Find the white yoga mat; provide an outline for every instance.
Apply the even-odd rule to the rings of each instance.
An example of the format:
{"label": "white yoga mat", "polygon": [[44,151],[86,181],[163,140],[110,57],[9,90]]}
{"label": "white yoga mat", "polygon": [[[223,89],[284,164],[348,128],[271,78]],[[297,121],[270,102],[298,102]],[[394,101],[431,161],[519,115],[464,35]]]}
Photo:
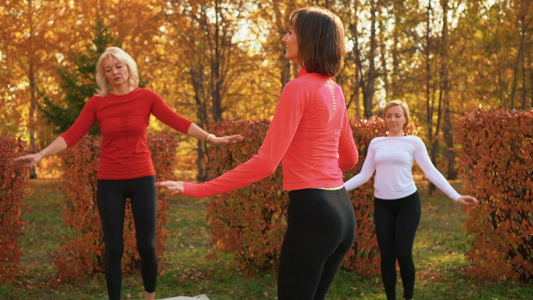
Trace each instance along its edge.
{"label": "white yoga mat", "polygon": [[203,295],[198,295],[193,297],[185,296],[180,296],[167,298],[161,299],[160,300],[196,300],[209,300],[209,299],[206,295],[202,294]]}

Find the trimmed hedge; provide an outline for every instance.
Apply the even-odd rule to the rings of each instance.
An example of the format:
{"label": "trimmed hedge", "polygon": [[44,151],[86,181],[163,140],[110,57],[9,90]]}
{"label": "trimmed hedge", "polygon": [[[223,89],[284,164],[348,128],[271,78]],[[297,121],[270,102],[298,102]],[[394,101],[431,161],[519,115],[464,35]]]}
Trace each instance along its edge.
{"label": "trimmed hedge", "polygon": [[[73,236],[69,236],[58,239],[61,249],[55,253],[55,263],[58,269],[58,278],[51,281],[51,284],[60,284],[65,282],[79,280],[95,274],[104,272],[104,249],[103,238],[96,200],[96,177],[100,152],[100,137],[86,136],[75,145],[62,154],[64,162],[64,181],[63,188],[65,195],[63,203],[65,223],[72,228],[74,232]],[[171,178],[174,164],[177,145],[177,139],[168,134],[148,135],[148,145],[152,154],[152,158],[158,179]],[[131,209],[128,200],[126,210],[124,226],[124,239],[123,272],[131,274],[136,270],[140,262],[136,247],[135,232]],[[164,251],[164,243],[169,234],[165,227],[168,222],[168,205],[166,199],[158,196],[157,232],[156,241],[157,253],[160,258]]]}
{"label": "trimmed hedge", "polygon": [[[282,191],[282,177],[281,166],[279,166],[274,175],[241,189],[213,196],[208,209],[207,217],[211,230],[212,239],[211,243],[215,246],[214,252],[208,257],[215,257],[219,253],[231,253],[235,255],[236,260],[242,264],[244,270],[249,272],[256,269],[269,269],[277,265],[282,238],[286,227],[286,221],[284,217],[288,203],[288,194]],[[257,153],[271,122],[264,119],[253,121],[225,121],[212,125],[209,130],[219,136],[240,133],[244,135],[244,140],[238,143],[226,145],[224,149],[212,148],[207,163],[210,177],[216,177],[242,163],[246,161]]]}
{"label": "trimmed hedge", "polygon": [[462,118],[457,125],[456,140],[459,146],[458,156],[462,167],[460,171],[465,179],[465,193],[473,194],[480,200],[481,204],[468,209],[469,215],[464,226],[472,239],[466,256],[472,265],[467,274],[477,278],[508,279],[529,282],[533,280],[533,156],[533,111],[522,112],[498,110],[492,111],[479,110]]}
{"label": "trimmed hedge", "polygon": [[23,253],[19,243],[19,239],[21,228],[24,224],[21,214],[21,206],[27,190],[29,175],[28,167],[24,165],[15,165],[11,164],[11,160],[15,157],[29,153],[28,146],[19,138],[7,136],[5,137],[0,137],[0,271],[0,281],[13,281],[22,269],[20,263]]}

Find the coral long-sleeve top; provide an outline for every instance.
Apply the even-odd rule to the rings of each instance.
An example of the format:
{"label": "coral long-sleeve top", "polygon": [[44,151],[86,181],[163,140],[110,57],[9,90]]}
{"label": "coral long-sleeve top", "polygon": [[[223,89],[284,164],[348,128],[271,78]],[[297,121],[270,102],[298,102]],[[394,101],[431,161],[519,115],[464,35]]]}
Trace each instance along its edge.
{"label": "coral long-sleeve top", "polygon": [[96,120],[102,134],[101,152],[97,179],[109,179],[113,180],[137,178],[147,176],[156,175],[151,158],[151,154],[147,145],[147,130],[151,113],[158,119],[176,130],[186,133],[193,122],[179,115],[171,109],[157,93],[145,88],[136,88],[126,95],[116,95],[110,94],[104,97],[96,95],[91,98],[84,107],[78,118],[70,128],[61,135],[65,140],[69,148],[80,140],[89,130]]}
{"label": "coral long-sleeve top", "polygon": [[403,198],[412,194],[417,190],[412,174],[412,165],[416,161],[429,180],[433,183],[449,197],[456,201],[461,195],[451,186],[443,175],[435,168],[428,155],[426,147],[421,139],[415,136],[404,136],[400,137],[377,137],[370,142],[366,158],[360,172],[345,183],[346,190],[353,190],[368,181],[376,169],[376,174],[374,184],[375,189],[374,194],[376,198],[388,200],[394,200]]}
{"label": "coral long-sleeve top", "polygon": [[331,188],[343,186],[343,173],[349,170],[357,163],[358,154],[347,115],[344,98],[341,89],[331,78],[314,73],[309,73],[303,68],[299,73],[299,77],[289,82],[283,90],[271,124],[262,145],[256,154],[246,162],[212,180],[199,184],[184,183],[184,195],[199,197],[205,197],[237,189],[258,181],[272,175],[282,160],[284,190],[293,190],[309,188]]}

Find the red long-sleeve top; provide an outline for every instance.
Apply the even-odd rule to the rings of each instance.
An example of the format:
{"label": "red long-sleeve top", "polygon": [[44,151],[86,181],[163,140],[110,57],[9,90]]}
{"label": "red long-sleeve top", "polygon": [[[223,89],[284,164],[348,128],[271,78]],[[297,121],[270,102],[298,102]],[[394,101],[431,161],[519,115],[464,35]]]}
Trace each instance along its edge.
{"label": "red long-sleeve top", "polygon": [[147,145],[147,130],[150,120],[150,114],[176,130],[186,133],[193,122],[179,115],[171,109],[157,93],[145,88],[137,88],[125,95],[118,95],[110,94],[104,97],[96,95],[90,98],[75,122],[68,130],[61,135],[65,140],[69,148],[80,140],[89,130],[96,120],[102,134],[101,152],[97,179],[129,179],[155,175],[155,172],[151,158],[151,154]]}
{"label": "red long-sleeve top", "polygon": [[342,173],[348,171],[358,162],[358,152],[353,137],[346,110],[344,97],[340,88],[331,78],[315,73],[309,73],[303,68],[299,73],[299,77],[291,81],[284,87],[274,116],[264,141],[257,154],[247,161],[217,178],[201,184],[184,183],[184,195],[199,197],[205,197],[237,189],[258,181],[265,178],[274,173],[278,165],[282,160],[284,190],[295,190],[309,188],[331,188],[343,186]]}

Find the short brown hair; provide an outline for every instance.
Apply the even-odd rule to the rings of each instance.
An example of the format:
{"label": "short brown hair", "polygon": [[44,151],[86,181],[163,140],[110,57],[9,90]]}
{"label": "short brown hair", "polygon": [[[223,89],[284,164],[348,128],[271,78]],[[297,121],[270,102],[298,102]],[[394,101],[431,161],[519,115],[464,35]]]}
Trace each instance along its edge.
{"label": "short brown hair", "polygon": [[291,29],[295,31],[298,39],[298,63],[310,73],[318,73],[325,76],[332,77],[338,74],[342,69],[345,52],[344,29],[339,17],[327,9],[316,7],[308,7],[293,11],[290,18]]}

